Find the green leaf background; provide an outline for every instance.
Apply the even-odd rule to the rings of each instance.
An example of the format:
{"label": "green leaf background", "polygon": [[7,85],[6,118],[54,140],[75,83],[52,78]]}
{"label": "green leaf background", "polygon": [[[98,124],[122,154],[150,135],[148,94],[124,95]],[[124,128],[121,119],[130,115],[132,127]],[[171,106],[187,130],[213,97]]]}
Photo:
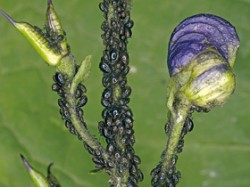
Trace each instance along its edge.
{"label": "green leaf background", "polygon": [[[163,130],[167,115],[165,104],[169,76],[166,66],[167,46],[170,35],[174,27],[186,17],[199,13],[213,13],[230,21],[237,29],[241,42],[240,49],[235,67],[235,73],[237,77],[237,87],[235,92],[223,108],[216,108],[207,114],[197,113],[192,117],[196,128],[186,136],[184,151],[180,154],[177,167],[182,173],[182,177],[178,187],[250,187],[250,102],[249,98],[250,90],[250,36],[250,0],[150,0],[133,0],[132,18],[135,22],[132,39],[129,40],[130,64],[132,70],[129,76],[129,84],[133,89],[130,105],[134,111],[136,140],[135,149],[142,160],[141,168],[146,178],[139,185],[143,187],[150,186],[150,171],[158,163],[161,152],[165,146],[167,138]],[[62,186],[75,187],[85,187],[108,186],[108,176],[104,173],[90,174],[90,170],[94,169],[91,158],[83,148],[82,143],[69,133],[64,126],[64,122],[60,118],[57,103],[58,96],[51,91],[52,79],[54,68],[46,65],[22,35],[2,17],[0,17],[0,187],[32,187],[33,185],[21,161],[19,154],[24,154],[31,163],[45,174],[48,163],[54,162],[53,171],[61,182]],[[72,51],[79,62],[89,54],[93,55],[93,65],[90,77],[86,83],[89,101],[85,109],[85,116],[90,131],[104,143],[103,139],[99,137],[97,130],[97,123],[101,118],[102,107],[99,102],[103,88],[101,84],[101,73],[98,67],[103,48],[100,26],[104,18],[99,10],[97,0],[54,0],[54,4],[66,31]],[[46,0],[7,0],[0,0],[0,7],[15,19],[27,21],[35,25],[42,26],[45,20]]]}

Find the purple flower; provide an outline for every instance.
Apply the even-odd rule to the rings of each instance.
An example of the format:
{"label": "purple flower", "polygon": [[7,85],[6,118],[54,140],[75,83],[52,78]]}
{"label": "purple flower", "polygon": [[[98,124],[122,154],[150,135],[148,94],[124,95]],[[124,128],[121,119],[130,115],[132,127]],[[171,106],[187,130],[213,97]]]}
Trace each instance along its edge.
{"label": "purple flower", "polygon": [[170,76],[173,76],[181,71],[186,66],[190,63],[194,56],[207,49],[213,49],[217,50],[220,54],[230,66],[233,66],[235,59],[236,53],[239,46],[239,38],[234,27],[227,21],[217,16],[209,14],[199,14],[190,17],[181,22],[174,30],[171,36],[168,48],[168,65]]}

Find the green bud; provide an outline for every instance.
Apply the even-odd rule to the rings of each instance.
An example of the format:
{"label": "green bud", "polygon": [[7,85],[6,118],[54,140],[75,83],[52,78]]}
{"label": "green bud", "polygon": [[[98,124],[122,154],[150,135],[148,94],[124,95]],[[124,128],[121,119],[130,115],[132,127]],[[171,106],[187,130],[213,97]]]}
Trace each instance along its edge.
{"label": "green bud", "polygon": [[50,185],[45,176],[39,172],[34,169],[33,168],[28,162],[23,155],[20,155],[23,162],[25,166],[33,181],[36,187],[50,187]]}
{"label": "green bud", "polygon": [[49,28],[59,36],[63,36],[63,38],[61,42],[60,43],[61,48],[61,52],[62,54],[66,54],[68,53],[67,40],[66,42],[65,32],[63,31],[61,23],[57,14],[52,3],[52,0],[48,0],[48,6],[46,16],[46,23]]}
{"label": "green bud", "polygon": [[62,54],[55,52],[50,46],[49,48],[49,43],[40,32],[37,31],[34,26],[33,26],[28,23],[24,22],[17,22],[15,21],[8,15],[2,10],[0,10],[0,11],[4,17],[5,16],[25,37],[32,45],[35,49],[40,55],[49,65],[56,66],[60,63],[60,61],[63,56]]}
{"label": "green bud", "polygon": [[225,102],[231,95],[234,91],[235,87],[235,77],[230,66],[226,61],[218,52],[214,50],[209,49],[202,52],[192,59],[191,65],[187,67],[187,70],[191,72],[189,79],[181,89],[181,93],[183,93],[193,106],[204,108],[208,110],[215,106],[219,105],[223,105]]}

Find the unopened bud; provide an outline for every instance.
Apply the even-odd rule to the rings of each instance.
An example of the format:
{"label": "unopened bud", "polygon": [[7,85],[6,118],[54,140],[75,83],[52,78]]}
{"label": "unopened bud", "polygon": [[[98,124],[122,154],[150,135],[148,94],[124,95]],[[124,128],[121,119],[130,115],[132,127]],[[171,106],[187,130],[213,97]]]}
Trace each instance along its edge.
{"label": "unopened bud", "polygon": [[233,92],[235,88],[235,77],[229,65],[216,51],[212,51],[208,50],[201,53],[194,58],[191,63],[193,63],[192,67],[192,71],[189,80],[181,90],[191,103],[193,106],[202,107],[200,108],[210,109],[215,106],[224,104],[226,100],[230,97]]}

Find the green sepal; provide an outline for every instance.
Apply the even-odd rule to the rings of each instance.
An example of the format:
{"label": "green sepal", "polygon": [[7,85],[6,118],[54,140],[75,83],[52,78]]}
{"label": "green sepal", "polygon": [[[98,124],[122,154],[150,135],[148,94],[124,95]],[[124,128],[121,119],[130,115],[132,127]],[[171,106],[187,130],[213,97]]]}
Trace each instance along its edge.
{"label": "green sepal", "polygon": [[6,17],[20,33],[22,33],[25,37],[32,45],[35,49],[40,55],[49,65],[54,66],[55,66],[59,65],[60,61],[63,56],[62,54],[58,53],[56,53],[53,49],[49,47],[49,43],[40,32],[37,31],[36,28],[28,23],[24,22],[17,22],[14,20],[6,13],[2,10],[0,10],[0,11],[4,17]]}
{"label": "green sepal", "polygon": [[46,177],[41,173],[33,168],[25,158],[23,155],[20,155],[23,162],[34,183],[36,187],[51,187]]}
{"label": "green sepal", "polygon": [[68,51],[67,42],[65,35],[65,33],[63,29],[62,30],[62,25],[56,12],[53,5],[52,0],[48,0],[48,6],[46,16],[46,23],[49,28],[59,36],[60,35],[64,37],[60,43],[61,49],[61,54],[66,54],[70,51]]}
{"label": "green sepal", "polygon": [[[170,96],[173,98],[180,98],[184,97],[188,99],[192,105],[196,107],[200,107],[209,110],[215,106],[219,106],[223,105],[226,101],[232,94],[235,88],[235,77],[231,67],[226,61],[220,54],[217,50],[211,48],[203,51],[194,57],[191,61],[189,65],[185,67],[182,71],[171,78],[172,88]],[[168,106],[171,106],[172,102],[168,101]]]}

